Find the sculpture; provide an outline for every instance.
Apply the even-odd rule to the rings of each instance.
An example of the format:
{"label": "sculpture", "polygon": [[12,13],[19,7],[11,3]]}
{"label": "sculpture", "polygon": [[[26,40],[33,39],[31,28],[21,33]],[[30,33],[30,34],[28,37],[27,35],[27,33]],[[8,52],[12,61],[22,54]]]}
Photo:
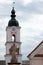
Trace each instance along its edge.
{"label": "sculpture", "polygon": [[19,55],[19,48],[17,48],[17,47],[14,43],[12,47],[11,45],[11,48],[9,50],[12,57],[11,62],[12,63],[17,63],[18,62],[16,56],[18,53]]}

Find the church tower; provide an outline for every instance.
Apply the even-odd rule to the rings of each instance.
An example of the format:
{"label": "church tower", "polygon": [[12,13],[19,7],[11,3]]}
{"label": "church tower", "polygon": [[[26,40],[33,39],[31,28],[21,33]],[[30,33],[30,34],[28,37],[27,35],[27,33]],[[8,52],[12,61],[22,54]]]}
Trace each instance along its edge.
{"label": "church tower", "polygon": [[13,6],[11,13],[11,18],[9,22],[8,21],[8,26],[6,28],[6,45],[5,43],[6,49],[6,53],[5,57],[6,65],[8,65],[9,62],[10,64],[12,56],[11,55],[9,49],[10,51],[10,49],[13,45],[14,43],[18,49],[19,47],[19,49],[18,53],[20,54],[16,54],[16,57],[19,63],[22,63],[22,59],[21,48],[20,35],[20,31],[21,27],[20,27],[18,22],[15,17],[16,17],[14,8]]}

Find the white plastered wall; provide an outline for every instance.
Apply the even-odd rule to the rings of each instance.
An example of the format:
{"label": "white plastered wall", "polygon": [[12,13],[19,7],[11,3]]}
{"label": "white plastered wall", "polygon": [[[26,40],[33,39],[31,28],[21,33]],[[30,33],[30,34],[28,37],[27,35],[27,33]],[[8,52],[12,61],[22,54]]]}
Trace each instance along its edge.
{"label": "white plastered wall", "polygon": [[30,61],[30,65],[43,65],[43,58],[39,58],[35,59],[31,59]]}
{"label": "white plastered wall", "polygon": [[16,32],[17,33],[15,34],[16,36],[16,42],[20,42],[20,28],[22,27],[17,27],[13,26],[11,27],[7,27],[6,30],[6,41],[12,41],[12,32],[14,33],[16,33],[15,32],[15,31],[12,31],[13,28],[15,28]]}
{"label": "white plastered wall", "polygon": [[[6,56],[5,54],[6,65],[11,61],[11,56],[9,50],[13,44],[16,44],[17,48],[19,48],[20,50],[19,51],[19,55],[17,55],[18,62],[22,63],[22,58],[21,51],[21,47],[20,36],[20,27],[17,27],[13,26],[11,27],[7,27],[6,30],[6,45],[5,43],[6,47]],[[12,31],[12,30],[14,27],[16,31],[16,42],[12,42],[12,32],[15,33],[15,31]]]}

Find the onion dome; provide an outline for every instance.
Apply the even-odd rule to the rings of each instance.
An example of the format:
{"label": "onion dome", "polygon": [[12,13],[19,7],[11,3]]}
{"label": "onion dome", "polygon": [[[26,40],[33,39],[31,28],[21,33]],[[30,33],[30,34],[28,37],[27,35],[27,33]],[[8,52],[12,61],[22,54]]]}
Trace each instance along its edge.
{"label": "onion dome", "polygon": [[13,8],[11,12],[11,18],[8,23],[9,28],[11,26],[19,26],[19,25],[18,21],[14,18],[16,17],[14,7]]}

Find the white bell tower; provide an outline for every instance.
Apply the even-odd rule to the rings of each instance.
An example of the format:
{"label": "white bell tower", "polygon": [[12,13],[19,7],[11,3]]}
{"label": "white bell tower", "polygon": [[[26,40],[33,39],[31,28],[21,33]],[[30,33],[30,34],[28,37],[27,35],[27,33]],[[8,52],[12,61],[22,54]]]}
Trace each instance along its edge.
{"label": "white bell tower", "polygon": [[14,43],[17,47],[18,49],[19,47],[19,54],[17,55],[17,59],[19,63],[22,63],[22,59],[21,48],[20,36],[20,32],[21,26],[20,28],[18,21],[14,18],[16,17],[14,7],[13,8],[11,12],[11,19],[8,23],[8,26],[6,28],[6,45],[5,43],[6,49],[6,53],[5,57],[6,65],[9,65],[7,64],[11,62],[11,58],[12,58],[10,54],[9,50]]}

